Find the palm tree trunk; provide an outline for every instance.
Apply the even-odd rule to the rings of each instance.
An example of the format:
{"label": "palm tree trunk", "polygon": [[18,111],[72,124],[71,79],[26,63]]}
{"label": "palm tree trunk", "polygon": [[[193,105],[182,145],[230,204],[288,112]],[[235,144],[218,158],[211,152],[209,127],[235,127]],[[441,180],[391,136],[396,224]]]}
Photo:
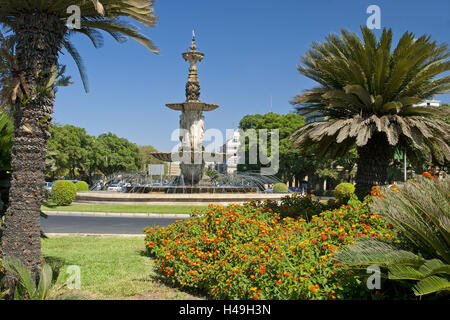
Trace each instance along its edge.
{"label": "palm tree trunk", "polygon": [[[57,65],[58,53],[66,29],[64,23],[54,15],[42,13],[24,14],[17,17],[14,29],[17,39],[16,53],[20,72],[24,77],[28,92],[28,100],[17,104],[14,109],[14,119],[15,125],[11,163],[12,171],[11,185],[9,195],[9,206],[6,212],[2,241],[2,254],[4,258],[13,257],[20,259],[32,272],[34,277],[41,261],[40,222],[40,208],[43,197],[43,188],[47,145],[54,98],[53,90],[44,93],[38,88],[47,83],[49,78],[48,72]],[[9,274],[6,286],[13,290],[15,281],[14,277]]]}
{"label": "palm tree trunk", "polygon": [[356,148],[359,156],[357,163],[357,172],[355,177],[356,185],[356,189],[355,193],[361,201],[366,195],[370,193],[372,186],[385,184],[387,179],[387,169],[392,158],[392,149],[388,143],[387,139],[384,133],[380,133],[376,132],[365,146]]}

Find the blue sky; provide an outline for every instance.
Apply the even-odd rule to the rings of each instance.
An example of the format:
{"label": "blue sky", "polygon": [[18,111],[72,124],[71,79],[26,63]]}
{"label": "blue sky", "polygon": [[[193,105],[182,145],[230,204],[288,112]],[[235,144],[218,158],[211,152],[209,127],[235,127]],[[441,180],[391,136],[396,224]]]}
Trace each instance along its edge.
{"label": "blue sky", "polygon": [[[440,43],[449,41],[450,29],[450,1],[446,0],[398,0],[394,1],[336,0],[305,1],[301,0],[258,1],[254,0],[157,0],[154,9],[159,18],[158,27],[141,29],[160,47],[160,55],[156,55],[132,40],[120,45],[105,34],[105,46],[96,50],[85,37],[77,36],[73,40],[84,60],[89,78],[90,93],[85,94],[75,64],[67,54],[62,56],[60,62],[67,65],[67,73],[73,76],[75,84],[67,88],[60,88],[57,94],[55,106],[55,121],[61,124],[70,124],[86,128],[89,134],[96,135],[107,132],[112,132],[140,145],[152,145],[161,151],[170,151],[177,142],[171,140],[172,131],[178,127],[179,113],[165,107],[166,103],[185,101],[184,90],[189,66],[180,55],[189,48],[192,28],[196,31],[198,48],[207,55],[199,66],[202,101],[220,105],[219,109],[205,113],[205,127],[223,130],[236,128],[241,118],[248,114],[273,112],[284,113],[294,111],[289,101],[298,93],[315,85],[314,82],[299,74],[296,69],[300,57],[306,52],[313,41],[322,41],[331,32],[337,33],[342,28],[360,33],[359,26],[365,24],[368,17],[366,10],[369,5],[375,4],[381,7],[381,26],[393,28],[395,43],[406,30],[418,35],[429,34]],[[435,97],[450,103],[450,95]]]}

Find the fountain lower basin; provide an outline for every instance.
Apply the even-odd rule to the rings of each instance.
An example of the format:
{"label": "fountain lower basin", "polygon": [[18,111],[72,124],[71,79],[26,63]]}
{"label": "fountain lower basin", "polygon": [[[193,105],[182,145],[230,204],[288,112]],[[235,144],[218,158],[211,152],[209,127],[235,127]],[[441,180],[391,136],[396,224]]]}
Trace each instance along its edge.
{"label": "fountain lower basin", "polygon": [[178,194],[184,194],[207,193],[215,194],[228,193],[258,193],[258,187],[232,186],[222,186],[224,187],[216,186],[143,186],[141,187],[126,187],[126,193],[155,193]]}

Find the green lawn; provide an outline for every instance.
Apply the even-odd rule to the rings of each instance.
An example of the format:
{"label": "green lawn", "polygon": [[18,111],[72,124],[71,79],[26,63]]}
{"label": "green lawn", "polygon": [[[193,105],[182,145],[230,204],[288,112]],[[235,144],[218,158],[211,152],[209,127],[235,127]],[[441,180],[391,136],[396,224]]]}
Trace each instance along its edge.
{"label": "green lawn", "polygon": [[121,213],[144,213],[189,214],[191,213],[193,208],[201,210],[207,208],[207,206],[178,205],[137,205],[115,204],[102,204],[98,205],[82,204],[74,204],[67,206],[58,206],[50,204],[44,204],[41,208],[41,210],[46,211],[66,211],[89,212],[98,212]]}
{"label": "green lawn", "polygon": [[81,273],[81,291],[90,298],[101,299],[196,299],[195,297],[165,285],[159,281],[151,258],[144,255],[144,237],[104,237],[90,236],[88,237],[54,237],[42,240],[42,247],[43,255],[47,263],[61,265],[61,270],[57,283],[64,284],[69,274],[66,273],[68,265],[76,265],[80,267]]}

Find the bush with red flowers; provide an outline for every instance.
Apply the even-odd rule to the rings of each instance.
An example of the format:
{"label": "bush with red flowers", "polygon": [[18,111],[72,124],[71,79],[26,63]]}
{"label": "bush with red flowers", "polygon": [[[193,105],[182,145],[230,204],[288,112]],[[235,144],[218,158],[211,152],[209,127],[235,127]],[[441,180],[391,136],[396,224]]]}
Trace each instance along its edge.
{"label": "bush with red flowers", "polygon": [[[184,221],[179,221],[166,227],[146,228],[146,248],[161,272],[168,281],[178,286],[206,294],[218,299],[340,299],[373,295],[362,282],[363,278],[355,274],[353,270],[344,269],[335,259],[336,250],[352,243],[359,238],[370,237],[395,240],[395,231],[375,214],[369,212],[367,203],[363,203],[359,208],[347,206],[318,214],[312,209],[308,221],[303,218],[295,219],[288,217],[284,218],[277,212],[267,206],[249,203],[244,205],[231,205],[227,207],[212,205],[204,212],[195,212],[191,218]],[[293,201],[300,201],[294,197]]]}

